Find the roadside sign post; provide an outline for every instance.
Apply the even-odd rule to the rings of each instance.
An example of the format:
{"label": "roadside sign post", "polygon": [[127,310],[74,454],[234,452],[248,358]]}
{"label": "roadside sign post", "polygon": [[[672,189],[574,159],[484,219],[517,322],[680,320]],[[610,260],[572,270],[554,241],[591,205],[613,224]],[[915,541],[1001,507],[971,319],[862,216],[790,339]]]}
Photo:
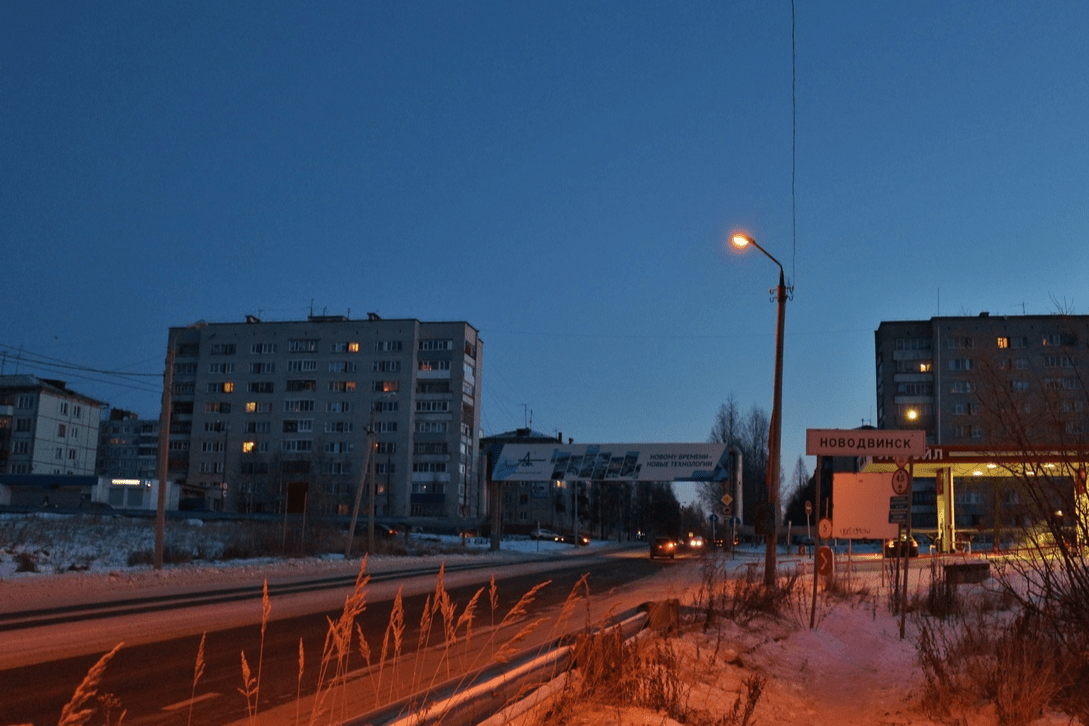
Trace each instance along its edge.
{"label": "roadside sign post", "polygon": [[812,514],[813,508],[813,503],[807,500],[804,505],[807,519],[807,537],[812,541],[812,534],[810,524],[810,518]]}
{"label": "roadside sign post", "polygon": [[[810,629],[815,629],[815,615],[818,585],[818,570],[817,551],[823,548],[825,538],[823,530],[826,529],[822,526],[818,528],[818,535],[820,538],[822,547],[814,547],[814,566],[812,596],[810,620]],[[820,516],[819,505],[821,493],[820,488],[822,469],[822,456],[818,454],[817,457],[815,477],[815,500],[818,505],[818,519]],[[806,502],[807,522],[807,529],[808,531],[809,514],[812,508],[809,502]],[[825,514],[827,518],[828,513],[826,510]],[[822,519],[822,524],[826,520]]]}
{"label": "roadside sign post", "polygon": [[[901,606],[899,634],[901,641],[905,636],[908,578],[908,565],[910,557],[911,525],[911,510],[910,501],[913,485],[913,463],[910,458],[907,463],[907,474],[906,493],[909,501],[905,526],[906,536],[902,541],[901,548],[904,560],[903,571],[903,583],[901,595]],[[894,476],[893,480],[895,487],[896,477]]]}
{"label": "roadside sign post", "polygon": [[[904,430],[806,429],[806,454],[817,456],[816,493],[819,507],[822,456],[863,456],[895,459],[899,468],[893,479],[894,494],[908,496],[905,526],[909,537],[911,530],[911,517],[910,500],[913,476],[912,460],[926,456],[926,436],[923,430]],[[900,639],[904,638],[908,570],[905,560],[901,605]],[[817,561],[814,566],[813,601],[811,612],[810,628],[814,628],[817,585]],[[895,521],[890,507],[890,522]],[[906,469],[903,474],[898,473]]]}

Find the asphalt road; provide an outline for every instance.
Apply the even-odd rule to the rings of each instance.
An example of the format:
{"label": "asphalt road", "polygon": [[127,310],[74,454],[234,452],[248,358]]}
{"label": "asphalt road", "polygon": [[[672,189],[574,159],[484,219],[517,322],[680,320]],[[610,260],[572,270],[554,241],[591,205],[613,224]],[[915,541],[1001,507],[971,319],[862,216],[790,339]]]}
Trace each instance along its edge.
{"label": "asphalt road", "polygon": [[[238,691],[243,684],[241,659],[243,651],[254,676],[261,665],[258,712],[265,713],[313,693],[317,687],[319,663],[331,619],[340,617],[340,609],[316,612],[269,622],[262,646],[260,623],[217,630],[215,622],[208,623],[204,654],[205,668],[193,697],[194,668],[201,637],[195,635],[121,648],[106,668],[100,692],[114,695],[119,704],[106,722],[115,724],[124,709],[124,724],[227,724],[247,717],[246,699]],[[481,569],[474,584],[462,584],[447,591],[459,614],[473,595],[495,573],[498,597],[497,620],[507,613],[524,594],[546,580],[552,581],[536,594],[528,620],[563,603],[584,573],[592,596],[618,588],[638,587],[638,580],[684,561],[648,560],[641,548],[623,557],[598,556],[561,558],[546,572],[505,576],[518,568]],[[0,671],[0,721],[6,724],[50,724],[58,722],[62,708],[101,654],[95,654]],[[390,619],[392,600],[370,602],[357,623],[374,652],[378,650]],[[419,641],[419,623],[428,595],[405,597],[405,650],[414,649]],[[490,621],[491,605],[486,591],[476,611],[479,630]],[[355,645],[347,667],[353,671],[366,665]],[[442,625],[431,627],[431,643],[442,642]],[[300,640],[305,654],[305,665],[301,683],[299,675]],[[172,618],[177,611],[163,608],[155,617]],[[94,628],[99,620],[87,619],[84,626]],[[260,616],[260,596],[254,611]]]}

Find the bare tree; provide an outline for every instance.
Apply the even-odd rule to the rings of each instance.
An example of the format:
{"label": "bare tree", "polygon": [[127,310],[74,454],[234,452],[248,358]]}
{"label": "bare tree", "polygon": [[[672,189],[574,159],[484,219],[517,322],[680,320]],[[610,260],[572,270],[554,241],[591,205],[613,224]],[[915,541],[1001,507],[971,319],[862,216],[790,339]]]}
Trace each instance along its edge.
{"label": "bare tree", "polygon": [[[735,512],[747,522],[753,521],[754,508],[759,501],[766,500],[766,476],[768,461],[768,439],[770,428],[769,415],[755,404],[746,415],[742,414],[732,393],[718,411],[709,438],[712,443],[722,443],[740,448],[743,457],[742,488],[745,512]],[[725,494],[724,482],[698,482],[697,493],[701,503],[710,511],[717,511],[721,497]]]}
{"label": "bare tree", "polygon": [[1089,389],[1087,385],[1083,345],[1078,349],[1076,335],[1072,330],[1047,343],[1043,366],[1018,365],[1030,353],[1004,348],[977,354],[972,361],[971,394],[981,437],[995,444],[1004,454],[995,461],[996,476],[980,482],[982,494],[990,497],[994,549],[1001,540],[1016,540],[1019,548],[998,565],[998,580],[1007,596],[1020,605],[1019,624],[1033,624],[1032,638],[1047,642],[1054,653],[1070,654],[1063,662],[1064,682],[1051,704],[1089,724],[1089,695],[1080,684],[1089,669],[1089,497],[1086,493],[1086,464],[1089,459]]}
{"label": "bare tree", "polygon": [[[807,487],[810,477],[808,470],[803,457],[799,455],[793,472],[786,488],[781,497],[781,502],[791,502],[801,494]],[[792,517],[792,521],[798,522]]]}

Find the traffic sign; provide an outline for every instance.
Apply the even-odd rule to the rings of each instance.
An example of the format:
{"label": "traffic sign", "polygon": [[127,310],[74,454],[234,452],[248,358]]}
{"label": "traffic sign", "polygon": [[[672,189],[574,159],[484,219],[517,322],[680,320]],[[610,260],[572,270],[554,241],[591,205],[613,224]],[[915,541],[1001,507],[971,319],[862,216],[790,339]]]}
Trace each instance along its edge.
{"label": "traffic sign", "polygon": [[722,510],[723,516],[728,517],[732,516],[732,509],[731,505],[727,504],[722,506]]}
{"label": "traffic sign", "polygon": [[818,575],[827,577],[832,575],[833,571],[834,559],[833,552],[831,548],[827,546],[820,546],[816,552],[816,567]]}
{"label": "traffic sign", "polygon": [[807,517],[812,514],[813,508],[812,502],[806,499],[804,506]]}
{"label": "traffic sign", "polygon": [[907,524],[908,510],[904,508],[904,510],[889,510],[888,522],[891,524]]}
{"label": "traffic sign", "polygon": [[719,520],[718,514],[712,513],[709,516],[709,521],[712,523],[717,523]]}
{"label": "traffic sign", "polygon": [[903,458],[908,457],[919,459],[926,455],[926,438],[924,430],[834,430],[806,429],[806,454],[811,455],[836,456],[862,456],[878,458]]}
{"label": "traffic sign", "polygon": [[909,508],[909,495],[895,495],[890,497],[889,502],[890,510],[898,510],[902,509],[905,510]]}
{"label": "traffic sign", "polygon": [[831,538],[833,531],[833,525],[832,520],[826,517],[822,517],[818,523],[818,534],[821,539],[827,539]]}
{"label": "traffic sign", "polygon": [[732,496],[726,493],[721,499],[721,503],[727,507],[731,505],[733,500]]}
{"label": "traffic sign", "polygon": [[911,489],[911,478],[907,471],[903,468],[899,468],[892,474],[892,487],[894,492],[898,495],[904,495]]}

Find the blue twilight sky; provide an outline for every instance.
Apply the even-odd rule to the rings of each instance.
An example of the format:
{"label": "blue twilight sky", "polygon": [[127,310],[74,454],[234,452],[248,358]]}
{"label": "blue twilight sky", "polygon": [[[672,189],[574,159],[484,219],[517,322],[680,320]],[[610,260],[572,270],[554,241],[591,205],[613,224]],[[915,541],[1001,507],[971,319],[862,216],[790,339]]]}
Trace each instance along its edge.
{"label": "blue twilight sky", "polygon": [[[212,321],[304,319],[308,312],[469,321],[484,339],[483,432],[496,433],[524,425],[584,442],[703,442],[723,401],[771,409],[777,269],[754,250],[742,255],[723,249],[729,230],[744,227],[783,264],[796,287],[786,315],[783,468],[788,477],[804,447],[805,428],[851,428],[875,417],[873,332],[882,320],[966,314],[1046,314],[1062,304],[1085,314],[1089,243],[1089,2],[798,2],[796,10],[796,177],[792,183],[791,5],[788,0],[690,2],[606,1],[97,2],[0,3],[0,367],[66,378],[72,387],[109,403],[156,417],[168,326]],[[46,357],[87,368],[149,374],[136,379],[28,364]]]}

